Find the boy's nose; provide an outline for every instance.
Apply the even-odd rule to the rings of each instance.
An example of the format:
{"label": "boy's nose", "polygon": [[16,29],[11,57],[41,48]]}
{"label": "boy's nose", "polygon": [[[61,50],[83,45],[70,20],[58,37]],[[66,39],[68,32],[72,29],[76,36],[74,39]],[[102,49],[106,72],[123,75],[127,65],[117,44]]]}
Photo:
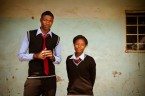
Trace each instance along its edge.
{"label": "boy's nose", "polygon": [[79,48],[82,46],[78,45],[78,49]]}

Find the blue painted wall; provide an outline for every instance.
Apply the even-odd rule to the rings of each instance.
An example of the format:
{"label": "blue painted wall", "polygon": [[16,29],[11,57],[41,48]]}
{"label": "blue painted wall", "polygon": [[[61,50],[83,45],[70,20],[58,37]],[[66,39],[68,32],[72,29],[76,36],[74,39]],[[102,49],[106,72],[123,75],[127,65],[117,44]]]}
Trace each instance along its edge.
{"label": "blue painted wall", "polygon": [[[33,2],[33,4],[30,0],[31,4],[27,4],[27,2],[22,2],[26,7],[20,7],[21,3],[15,0],[8,8],[9,3],[5,1],[0,10],[1,10],[7,7],[9,10],[2,11],[0,21],[0,96],[22,96],[24,83],[27,77],[28,62],[22,62],[18,61],[17,56],[20,46],[24,36],[28,30],[35,29],[40,26],[39,20],[39,16],[43,11],[48,10],[46,5],[48,4],[54,13],[56,17],[54,23],[52,27],[52,31],[57,34],[61,37],[62,55],[62,61],[60,65],[56,65],[56,70],[58,81],[57,83],[58,87],[57,92],[57,96],[66,96],[66,90],[68,81],[66,73],[65,62],[66,57],[74,52],[72,41],[73,37],[79,34],[86,36],[89,42],[89,44],[85,51],[86,54],[93,56],[96,62],[97,74],[96,80],[94,88],[94,96],[145,96],[145,58],[145,53],[125,53],[125,9],[135,10],[136,9],[145,9],[143,5],[145,4],[143,1],[140,4],[138,0],[111,0],[117,4],[115,5],[107,0],[103,2],[102,0],[86,0],[85,3],[83,0],[77,1],[71,1],[73,4],[69,6],[65,4],[67,2],[64,0],[62,2],[56,1],[50,1],[51,5],[48,1],[43,0],[44,8],[40,3],[41,9],[37,8],[35,10],[35,5],[39,5],[39,0]],[[34,15],[34,19],[30,18]],[[60,4],[55,4],[58,2]],[[26,12],[25,8],[28,10]],[[17,8],[18,14],[16,11]]]}

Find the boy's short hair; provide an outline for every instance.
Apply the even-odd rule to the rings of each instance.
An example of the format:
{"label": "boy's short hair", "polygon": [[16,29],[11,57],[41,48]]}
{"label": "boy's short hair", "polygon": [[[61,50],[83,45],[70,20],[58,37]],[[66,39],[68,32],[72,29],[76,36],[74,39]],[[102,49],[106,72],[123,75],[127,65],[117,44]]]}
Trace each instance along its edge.
{"label": "boy's short hair", "polygon": [[76,35],[78,36],[74,37],[73,42],[74,45],[75,43],[78,39],[83,39],[84,40],[86,45],[88,45],[88,41],[85,36],[81,35]]}
{"label": "boy's short hair", "polygon": [[51,11],[46,11],[41,14],[41,18],[46,15],[48,15],[54,18],[54,16]]}

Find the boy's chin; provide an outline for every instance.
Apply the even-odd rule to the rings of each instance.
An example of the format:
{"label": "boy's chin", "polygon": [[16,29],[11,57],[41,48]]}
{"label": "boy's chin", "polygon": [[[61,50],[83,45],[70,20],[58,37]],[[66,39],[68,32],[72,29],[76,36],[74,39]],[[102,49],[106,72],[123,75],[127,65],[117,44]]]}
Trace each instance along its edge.
{"label": "boy's chin", "polygon": [[81,51],[76,51],[77,54],[82,54],[83,52],[82,51],[80,52]]}

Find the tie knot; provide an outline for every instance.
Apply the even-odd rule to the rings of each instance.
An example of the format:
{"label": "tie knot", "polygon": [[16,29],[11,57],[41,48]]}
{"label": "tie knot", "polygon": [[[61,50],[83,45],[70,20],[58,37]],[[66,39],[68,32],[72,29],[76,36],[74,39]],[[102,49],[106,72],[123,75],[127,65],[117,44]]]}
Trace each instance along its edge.
{"label": "tie knot", "polygon": [[44,39],[48,37],[50,35],[46,34],[41,34],[42,38]]}
{"label": "tie knot", "polygon": [[75,64],[76,63],[79,63],[81,60],[79,57],[78,59],[74,59]]}

